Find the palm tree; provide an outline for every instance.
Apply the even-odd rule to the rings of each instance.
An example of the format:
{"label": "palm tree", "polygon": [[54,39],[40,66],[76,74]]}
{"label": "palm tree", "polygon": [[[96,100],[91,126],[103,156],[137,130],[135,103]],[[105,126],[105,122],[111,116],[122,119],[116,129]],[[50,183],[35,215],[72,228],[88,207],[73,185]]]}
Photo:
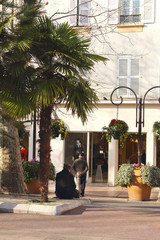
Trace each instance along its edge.
{"label": "palm tree", "polygon": [[67,110],[71,110],[72,114],[80,117],[83,123],[87,120],[87,116],[93,109],[98,99],[96,94],[90,86],[87,76],[88,71],[92,70],[95,62],[107,60],[106,58],[93,54],[89,53],[89,48],[90,40],[84,39],[77,34],[78,33],[66,23],[58,25],[53,24],[47,17],[40,17],[35,24],[35,29],[34,31],[35,35],[30,52],[37,66],[36,69],[36,77],[34,80],[34,87],[31,96],[32,101],[40,108],[40,123],[39,140],[40,168],[41,194],[41,201],[48,201],[48,185],[49,171],[50,153],[51,149],[50,145],[51,127],[51,115],[54,106],[59,103],[64,103]]}
{"label": "palm tree", "polygon": [[106,58],[90,53],[89,50],[90,40],[81,38],[80,35],[67,24],[54,25],[47,17],[36,17],[39,13],[39,6],[35,0],[25,0],[21,12],[17,14],[18,23],[14,27],[11,32],[7,33],[6,41],[0,46],[4,46],[5,51],[1,58],[0,67],[3,73],[1,80],[1,87],[0,92],[3,106],[10,115],[18,117],[23,117],[32,112],[35,108],[40,110],[40,122],[39,141],[41,193],[41,201],[48,201],[48,190],[49,168],[50,157],[51,115],[54,106],[59,103],[64,103],[67,110],[71,110],[72,114],[81,118],[82,122],[87,121],[87,116],[93,109],[98,99],[96,94],[91,87],[87,78],[87,73],[93,69],[95,62],[107,60]]}
{"label": "palm tree", "polygon": [[[0,158],[1,184],[2,190],[9,192],[21,193],[25,193],[24,180],[20,154],[19,143],[18,130],[13,124],[13,120],[5,112],[1,105],[3,102],[3,97],[8,94],[9,89],[13,93],[13,86],[8,85],[8,81],[7,70],[7,65],[8,61],[7,58],[4,58],[4,54],[7,53],[7,49],[12,42],[8,35],[7,31],[11,31],[13,24],[13,20],[16,14],[14,13],[18,8],[11,2],[7,0],[0,1],[1,6],[0,17],[0,70],[1,74],[0,79],[0,151],[1,149]],[[6,86],[10,86],[6,92]]]}
{"label": "palm tree", "polygon": [[[2,170],[2,188],[9,192],[25,193],[23,173],[20,154],[19,144],[18,129],[14,125],[14,117],[23,117],[29,114],[33,110],[33,105],[30,104],[28,96],[28,89],[30,86],[29,81],[33,73],[32,68],[28,63],[30,58],[26,51],[29,47],[33,35],[31,28],[35,17],[39,15],[40,9],[41,6],[34,1],[28,1],[28,5],[24,0],[25,4],[21,7],[17,6],[7,0],[0,1],[2,9],[0,12],[0,84],[0,151],[1,149],[0,158],[0,167]],[[9,117],[6,113],[7,111],[13,118]],[[17,113],[17,104],[19,110]],[[30,31],[32,34],[27,35]]]}

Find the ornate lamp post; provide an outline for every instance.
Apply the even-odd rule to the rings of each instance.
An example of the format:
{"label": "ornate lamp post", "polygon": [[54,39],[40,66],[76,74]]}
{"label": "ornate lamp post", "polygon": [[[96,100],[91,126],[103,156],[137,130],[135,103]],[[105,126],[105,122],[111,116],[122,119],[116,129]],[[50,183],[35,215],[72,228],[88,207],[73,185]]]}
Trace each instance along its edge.
{"label": "ornate lamp post", "polygon": [[[113,100],[113,95],[118,89],[125,88],[130,90],[135,95],[136,105],[136,128],[138,125],[138,164],[141,165],[141,161],[142,143],[142,126],[144,127],[145,109],[145,105],[146,95],[152,90],[156,88],[160,88],[160,86],[155,86],[146,91],[143,98],[138,98],[135,92],[131,88],[124,86],[120,86],[116,88],[111,92],[110,99],[112,103],[113,104],[117,106],[121,105],[123,103],[123,99],[120,95],[120,103],[115,103]],[[160,103],[160,99],[159,97],[159,101]]]}

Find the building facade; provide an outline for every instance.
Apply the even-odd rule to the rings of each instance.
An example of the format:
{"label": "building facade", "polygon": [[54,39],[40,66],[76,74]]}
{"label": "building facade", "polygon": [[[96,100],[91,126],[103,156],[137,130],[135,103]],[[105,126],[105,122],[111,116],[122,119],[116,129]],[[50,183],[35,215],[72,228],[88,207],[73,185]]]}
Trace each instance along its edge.
{"label": "building facade", "polygon": [[[82,36],[91,38],[91,42],[90,51],[108,58],[107,64],[99,63],[95,65],[95,70],[88,75],[91,85],[96,91],[99,97],[99,101],[96,108],[93,113],[88,116],[88,121],[83,125],[77,117],[66,111],[63,105],[57,107],[56,115],[65,122],[68,130],[68,135],[64,141],[57,139],[51,140],[52,151],[51,154],[51,160],[55,166],[57,172],[61,170],[64,162],[72,164],[76,151],[84,151],[89,167],[88,182],[102,182],[114,186],[116,173],[119,166],[128,161],[133,162],[137,162],[137,147],[138,149],[137,137],[138,129],[136,125],[136,105],[135,96],[139,99],[144,97],[145,93],[151,88],[160,85],[160,17],[159,13],[160,9],[160,2],[157,0],[101,0],[97,1],[87,0],[69,0],[61,1],[51,0],[45,7],[47,14],[56,22],[64,22],[68,21]],[[160,92],[160,88],[155,88],[148,92],[146,96],[144,119],[144,127],[142,127],[142,150],[146,155],[146,162],[147,164],[160,166],[160,144],[158,139],[154,136],[152,131],[154,122],[160,120],[160,106],[159,102]],[[129,132],[133,134],[134,141],[127,140],[123,148],[119,146],[119,142],[112,140],[110,144],[102,138],[102,127],[106,126],[110,123],[111,119],[118,119],[123,120],[129,125]],[[31,159],[33,154],[33,125],[28,125],[27,128],[30,133],[29,142],[29,159]],[[119,88],[113,95],[113,101],[120,102],[120,95],[123,99],[123,103],[117,107],[110,100],[111,93],[117,86],[124,86],[129,88]],[[37,127],[37,140],[38,138],[38,125]],[[133,91],[129,90],[130,87]]]}

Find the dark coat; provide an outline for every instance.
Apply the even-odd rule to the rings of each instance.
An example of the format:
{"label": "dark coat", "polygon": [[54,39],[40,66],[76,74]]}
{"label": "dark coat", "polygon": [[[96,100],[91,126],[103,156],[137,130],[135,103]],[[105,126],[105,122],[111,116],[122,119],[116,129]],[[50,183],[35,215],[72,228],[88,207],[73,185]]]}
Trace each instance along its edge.
{"label": "dark coat", "polygon": [[63,199],[68,199],[77,198],[79,197],[79,193],[76,189],[76,186],[74,181],[74,177],[68,170],[64,169],[62,171],[56,174],[56,190],[55,192],[57,197]]}

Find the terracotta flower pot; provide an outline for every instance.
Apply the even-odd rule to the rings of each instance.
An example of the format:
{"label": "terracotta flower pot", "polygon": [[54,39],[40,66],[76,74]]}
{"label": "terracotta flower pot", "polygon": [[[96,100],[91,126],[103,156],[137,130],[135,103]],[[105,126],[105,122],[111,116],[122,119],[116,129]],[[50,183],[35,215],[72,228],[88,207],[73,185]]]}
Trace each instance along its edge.
{"label": "terracotta flower pot", "polygon": [[37,180],[33,180],[29,182],[26,182],[25,185],[26,189],[28,193],[40,193],[40,181],[38,178]]}
{"label": "terracotta flower pot", "polygon": [[141,171],[139,170],[134,170],[132,173],[133,178],[133,182],[129,185],[127,185],[128,195],[129,199],[138,200],[149,200],[150,198],[151,191],[151,187],[147,185],[142,183]]}

